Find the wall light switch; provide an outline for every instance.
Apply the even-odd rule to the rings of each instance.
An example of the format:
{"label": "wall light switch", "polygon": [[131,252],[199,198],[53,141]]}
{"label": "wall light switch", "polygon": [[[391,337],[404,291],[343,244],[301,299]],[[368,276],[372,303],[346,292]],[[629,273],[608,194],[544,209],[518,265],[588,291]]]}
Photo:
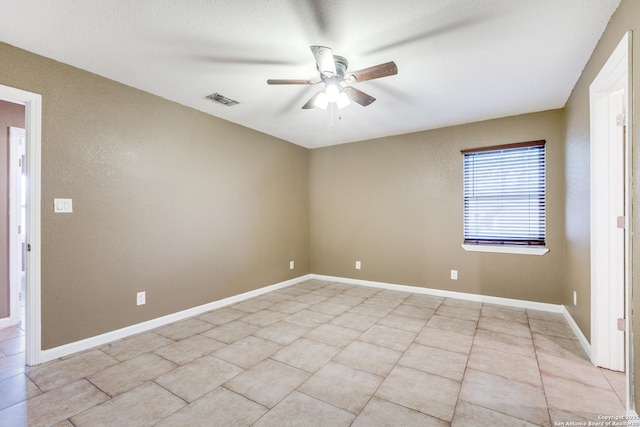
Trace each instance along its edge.
{"label": "wall light switch", "polygon": [[355,264],[355,269],[360,270],[361,268],[361,263],[360,261],[356,261]]}
{"label": "wall light switch", "polygon": [[136,299],[137,305],[142,305],[146,304],[146,292],[142,291],[144,292],[138,292],[137,295],[137,301]]}
{"label": "wall light switch", "polygon": [[293,270],[295,265],[293,259],[292,261],[291,259],[290,264],[289,266],[291,270]]}
{"label": "wall light switch", "polygon": [[450,278],[453,280],[457,280],[458,278],[458,271],[456,270],[451,270],[450,274]]}
{"label": "wall light switch", "polygon": [[72,203],[72,199],[67,199],[55,198],[54,201],[54,213],[71,213],[73,212]]}

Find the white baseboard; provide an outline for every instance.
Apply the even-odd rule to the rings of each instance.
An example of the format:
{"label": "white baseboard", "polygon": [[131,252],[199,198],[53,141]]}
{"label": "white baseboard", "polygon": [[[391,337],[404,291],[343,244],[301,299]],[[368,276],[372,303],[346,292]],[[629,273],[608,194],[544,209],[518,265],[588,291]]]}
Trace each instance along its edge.
{"label": "white baseboard", "polygon": [[537,310],[558,313],[562,314],[574,332],[584,350],[589,358],[591,357],[591,345],[582,332],[564,305],[537,302],[482,295],[443,290],[437,289],[370,281],[330,276],[311,274],[311,278],[319,280],[331,281],[372,287],[421,294],[453,298],[512,307]]}
{"label": "white baseboard", "polygon": [[42,363],[63,357],[93,348],[105,345],[111,342],[144,332],[178,321],[233,304],[279,289],[293,285],[310,279],[312,275],[305,275],[275,284],[209,303],[167,315],[106,333],[46,350],[42,350],[38,360]]}
{"label": "white baseboard", "polygon": [[[38,360],[42,363],[107,344],[111,342],[154,329],[165,325],[239,302],[279,289],[312,279],[371,287],[398,291],[460,299],[506,306],[558,313],[562,313],[565,318],[575,333],[586,352],[590,355],[590,345],[569,313],[563,305],[529,301],[482,295],[404,285],[314,274],[309,274],[303,276],[213,302],[150,320],[96,336],[42,351]],[[8,318],[0,321],[8,321]]]}
{"label": "white baseboard", "polygon": [[506,306],[544,311],[558,313],[562,313],[564,308],[562,305],[521,300],[475,294],[466,293],[414,286],[393,284],[388,283],[330,276],[311,274],[312,279],[338,282],[392,290],[452,298]]}
{"label": "white baseboard", "polygon": [[591,346],[589,342],[586,338],[569,312],[564,305],[562,306],[563,310],[562,313],[565,319],[573,331],[588,357],[591,361]]}
{"label": "white baseboard", "polygon": [[7,318],[1,318],[0,321],[0,328],[5,328],[11,326],[10,317],[5,317]]}
{"label": "white baseboard", "polygon": [[22,319],[18,318],[14,318],[10,317],[0,319],[0,329],[18,325]]}

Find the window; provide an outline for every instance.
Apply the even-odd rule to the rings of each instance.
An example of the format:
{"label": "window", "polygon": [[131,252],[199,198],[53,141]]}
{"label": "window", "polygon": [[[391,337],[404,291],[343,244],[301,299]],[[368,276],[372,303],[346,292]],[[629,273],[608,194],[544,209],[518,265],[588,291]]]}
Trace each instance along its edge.
{"label": "window", "polygon": [[463,150],[464,161],[464,245],[544,246],[546,234],[545,167],[545,141],[534,141],[477,149]]}

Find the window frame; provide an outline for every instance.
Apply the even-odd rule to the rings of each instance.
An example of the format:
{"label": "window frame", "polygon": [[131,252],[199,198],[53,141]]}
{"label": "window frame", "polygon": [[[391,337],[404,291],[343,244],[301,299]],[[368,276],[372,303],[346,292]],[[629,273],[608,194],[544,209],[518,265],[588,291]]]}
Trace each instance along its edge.
{"label": "window frame", "polygon": [[[463,242],[462,246],[465,250],[472,251],[509,253],[543,255],[548,252],[546,231],[547,227],[546,218],[546,202],[547,198],[546,191],[546,140],[538,140],[532,141],[497,145],[461,150],[463,157]],[[543,181],[542,190],[542,219],[544,223],[541,235],[534,239],[528,240],[524,238],[505,239],[497,236],[494,238],[481,238],[477,235],[471,237],[467,235],[468,223],[467,207],[469,200],[467,194],[468,177],[466,168],[468,155],[490,152],[495,152],[532,147],[542,148],[541,164],[542,162],[542,177]]]}

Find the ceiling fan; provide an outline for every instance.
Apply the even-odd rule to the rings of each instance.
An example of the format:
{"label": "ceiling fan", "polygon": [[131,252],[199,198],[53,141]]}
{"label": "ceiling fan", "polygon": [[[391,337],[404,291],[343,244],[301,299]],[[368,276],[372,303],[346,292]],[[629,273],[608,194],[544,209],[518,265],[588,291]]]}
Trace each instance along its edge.
{"label": "ceiling fan", "polygon": [[320,83],[325,83],[325,89],[315,94],[302,108],[306,109],[317,108],[326,109],[329,104],[334,103],[340,109],[348,105],[353,101],[365,107],[373,102],[375,98],[351,86],[342,86],[343,82],[347,84],[371,80],[397,74],[397,66],[393,61],[347,73],[348,63],[346,58],[333,54],[331,48],[322,46],[309,46],[315,58],[317,68],[320,74],[320,81],[288,79],[267,79],[267,85],[314,85]]}

